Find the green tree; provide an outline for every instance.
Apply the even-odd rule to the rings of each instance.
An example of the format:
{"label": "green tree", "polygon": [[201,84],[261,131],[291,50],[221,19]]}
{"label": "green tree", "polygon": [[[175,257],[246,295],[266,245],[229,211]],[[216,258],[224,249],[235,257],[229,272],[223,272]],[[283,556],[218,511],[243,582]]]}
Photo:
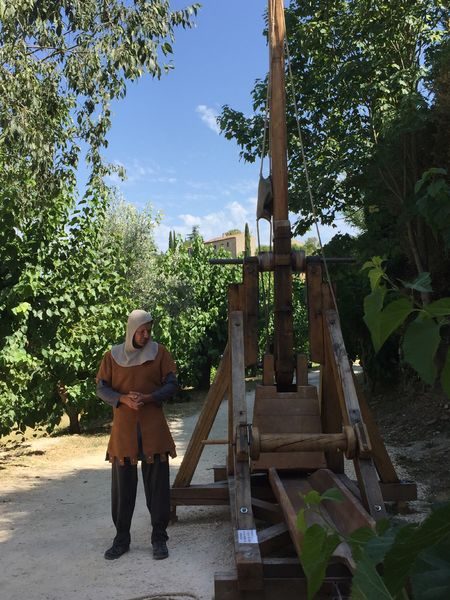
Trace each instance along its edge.
{"label": "green tree", "polygon": [[[332,224],[341,211],[348,220],[363,229],[353,249],[360,266],[372,256],[388,256],[390,277],[411,281],[428,271],[433,281],[433,291],[419,291],[421,306],[450,295],[449,272],[450,191],[449,172],[450,123],[448,117],[450,90],[448,75],[450,62],[449,7],[443,2],[419,0],[368,3],[363,0],[311,1],[291,0],[286,15],[290,61],[287,71],[287,113],[289,169],[289,207],[297,214],[296,233],[303,234],[314,224],[292,97],[290,70],[293,75],[293,85],[316,210],[321,224]],[[225,136],[237,140],[244,160],[253,161],[259,156],[264,122],[267,80],[259,80],[252,91],[255,115],[248,117],[228,106],[223,107],[219,123]],[[373,375],[390,363],[393,371],[398,369],[398,349],[399,337],[392,336],[377,356],[370,350],[364,335],[364,357],[372,366]],[[345,310],[350,313],[351,303]]]}
{"label": "green tree", "polygon": [[432,291],[430,273],[422,273],[413,281],[396,281],[390,278],[384,265],[386,261],[380,257],[374,257],[362,267],[368,270],[371,292],[364,300],[364,320],[370,332],[375,352],[379,351],[392,334],[401,331],[401,348],[403,360],[411,366],[425,383],[431,385],[438,379],[446,395],[450,398],[450,351],[448,337],[450,318],[450,298],[441,298],[433,302],[424,304],[420,300],[420,293]]}
{"label": "green tree", "polygon": [[245,225],[245,256],[251,256],[252,252],[251,251],[251,240],[249,227],[247,222]]}
{"label": "green tree", "polygon": [[189,250],[179,239],[174,249],[161,256],[159,261],[158,276],[159,286],[154,299],[155,327],[155,337],[170,348],[176,361],[181,385],[209,387],[211,366],[217,366],[227,340],[227,293],[229,284],[240,280],[242,272],[238,268],[209,264],[209,259],[219,256],[211,246],[204,244],[201,235],[192,238]]}
{"label": "green tree", "polygon": [[79,431],[78,417],[83,410],[94,409],[93,378],[98,362],[108,345],[115,341],[120,327],[129,308],[129,287],[125,278],[124,264],[120,265],[112,248],[104,248],[99,233],[104,216],[103,201],[84,203],[71,215],[68,226],[68,210],[60,210],[67,202],[63,199],[46,218],[51,217],[52,229],[47,226],[48,238],[42,239],[40,229],[27,228],[22,234],[23,252],[19,259],[28,260],[27,252],[36,248],[36,254],[21,272],[18,281],[4,297],[5,313],[13,317],[1,320],[3,345],[0,349],[1,394],[0,405],[0,432],[7,433],[16,423],[22,428],[44,422],[50,429],[59,421],[64,411],[69,415],[72,432]]}
{"label": "green tree", "polygon": [[[119,1],[74,3],[66,1],[30,2],[19,0],[11,4],[0,3],[0,131],[0,316],[0,368],[1,374],[0,431],[5,434],[16,422],[22,427],[40,422],[54,423],[60,416],[62,403],[77,405],[79,399],[86,396],[82,382],[91,382],[98,356],[117,334],[115,327],[127,311],[128,288],[123,267],[99,239],[109,195],[102,178],[112,169],[102,162],[101,150],[107,143],[111,102],[126,95],[126,83],[146,74],[156,77],[173,66],[164,60],[172,53],[171,43],[177,26],[189,27],[198,5],[172,13],[166,0],[136,1],[133,5]],[[90,173],[84,197],[80,202],[76,192],[76,173],[81,153],[84,147]]]}
{"label": "green tree", "polygon": [[[449,126],[444,107],[448,107],[448,70],[449,60],[448,7],[440,2],[420,0],[368,3],[362,0],[342,0],[331,4],[326,0],[307,2],[292,0],[286,13],[290,58],[297,105],[300,111],[300,122],[317,211],[322,224],[332,224],[338,212],[358,216],[359,223],[365,225],[370,235],[370,244],[374,246],[386,237],[371,233],[379,228],[379,214],[391,230],[392,239],[398,239],[410,266],[417,273],[430,270],[436,283],[444,248],[442,235],[433,235],[423,208],[419,207],[414,185],[432,167],[448,168]],[[253,91],[255,114],[249,118],[227,106],[222,111],[220,125],[226,137],[236,139],[246,160],[253,161],[258,155],[263,128],[267,81],[258,81]],[[290,184],[289,195],[290,208],[299,215],[295,232],[304,233],[313,223],[288,75],[288,122]],[[449,225],[450,215],[445,214],[445,228]]]}
{"label": "green tree", "polygon": [[129,287],[132,301],[135,308],[149,309],[157,285],[156,278],[158,253],[154,237],[154,233],[160,222],[160,213],[154,215],[152,205],[148,204],[141,210],[120,198],[114,197],[106,212],[101,234],[104,249],[113,249],[117,260],[117,271],[123,271]]}

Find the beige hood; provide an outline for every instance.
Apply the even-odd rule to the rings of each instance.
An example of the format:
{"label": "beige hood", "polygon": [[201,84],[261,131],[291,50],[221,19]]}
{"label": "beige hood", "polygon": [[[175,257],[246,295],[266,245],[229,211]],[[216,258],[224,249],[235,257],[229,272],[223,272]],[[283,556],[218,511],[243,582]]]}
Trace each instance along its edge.
{"label": "beige hood", "polygon": [[142,325],[153,321],[151,314],[142,310],[135,310],[130,313],[128,318],[125,342],[121,344],[112,347],[111,352],[114,361],[121,366],[126,367],[137,366],[155,359],[158,352],[158,344],[150,338],[143,348],[135,348],[133,345],[133,338],[137,329]]}

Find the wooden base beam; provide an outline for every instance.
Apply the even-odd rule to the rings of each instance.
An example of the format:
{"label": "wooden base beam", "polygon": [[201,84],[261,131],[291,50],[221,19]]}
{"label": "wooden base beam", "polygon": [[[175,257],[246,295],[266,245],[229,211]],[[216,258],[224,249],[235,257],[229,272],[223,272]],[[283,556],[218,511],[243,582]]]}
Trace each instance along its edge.
{"label": "wooden base beam", "polygon": [[[305,577],[290,577],[286,578],[276,577],[264,577],[263,589],[256,592],[239,590],[236,571],[232,570],[228,571],[215,572],[214,588],[214,600],[281,600],[297,600],[307,597],[307,589]],[[338,589],[341,597],[344,598],[349,597],[350,589],[350,577],[329,577],[327,576],[321,588],[315,597],[315,600],[328,600],[337,596],[336,590]]]}
{"label": "wooden base beam", "polygon": [[229,503],[229,495],[227,482],[220,482],[216,483],[203,485],[191,485],[186,487],[172,488],[170,494],[172,506],[205,505],[225,505]]}

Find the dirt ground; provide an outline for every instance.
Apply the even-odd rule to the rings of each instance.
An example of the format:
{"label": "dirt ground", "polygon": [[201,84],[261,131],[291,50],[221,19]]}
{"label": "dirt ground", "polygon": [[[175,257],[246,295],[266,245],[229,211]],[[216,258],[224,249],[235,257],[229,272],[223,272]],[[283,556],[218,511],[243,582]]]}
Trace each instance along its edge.
{"label": "dirt ground", "polygon": [[[226,569],[233,564],[232,541],[228,507],[180,507],[177,511],[179,521],[169,527],[169,559],[155,562],[151,555],[149,521],[142,485],[138,485],[138,495],[132,527],[131,551],[116,561],[106,561],[102,554],[110,545],[115,533],[110,516],[110,466],[104,459],[108,436],[106,432],[71,436],[66,435],[28,440],[16,447],[12,444],[0,448],[0,599],[5,600],[125,600],[144,598],[210,600],[213,595],[214,571]],[[186,406],[169,405],[167,413],[179,456],[171,462],[171,478],[175,476],[201,407],[197,401]],[[212,465],[224,463],[224,447],[210,446],[204,451],[193,483],[213,482]],[[224,402],[211,436],[224,437],[215,430],[226,423],[226,407]]]}
{"label": "dirt ground", "polygon": [[[169,527],[169,560],[155,562],[151,556],[149,524],[142,487],[140,483],[132,531],[131,551],[117,561],[104,561],[103,554],[114,536],[109,507],[110,469],[104,458],[108,435],[106,430],[76,436],[62,435],[27,440],[21,443],[0,444],[0,469],[1,485],[0,508],[0,597],[4,600],[129,600],[136,598],[210,600],[213,596],[214,571],[226,569],[233,565],[232,538],[228,507],[182,507],[178,509],[179,521]],[[410,503],[408,519],[425,515],[432,501],[450,500],[450,471],[448,467],[448,452],[450,437],[450,403],[435,395],[417,393],[405,398],[375,396],[370,402],[401,478],[418,481],[420,501]],[[174,478],[196,422],[201,403],[198,399],[185,404],[170,404],[166,410],[179,455],[171,464],[171,477]],[[225,449],[221,446],[207,446],[196,472],[194,483],[213,481],[212,465],[225,463]],[[211,437],[224,438],[227,418],[225,402],[219,411]]]}
{"label": "dirt ground", "polygon": [[425,511],[429,503],[450,501],[450,477],[449,460],[450,438],[450,401],[439,393],[419,390],[409,390],[407,394],[392,393],[372,396],[370,404],[389,450],[391,457],[402,474],[418,483],[420,501],[412,505],[412,510],[420,510],[420,503],[424,504]]}

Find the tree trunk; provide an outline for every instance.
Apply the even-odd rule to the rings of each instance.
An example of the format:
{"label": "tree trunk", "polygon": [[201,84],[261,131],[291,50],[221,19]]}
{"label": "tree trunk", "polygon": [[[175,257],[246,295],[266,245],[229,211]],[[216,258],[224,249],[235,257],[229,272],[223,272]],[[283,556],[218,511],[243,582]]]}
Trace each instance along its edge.
{"label": "tree trunk", "polygon": [[64,407],[64,409],[69,418],[69,432],[72,434],[80,434],[81,430],[79,420],[79,414],[78,410],[69,403],[68,399],[67,390],[65,386],[62,382],[58,382],[57,389],[58,389],[58,393]]}
{"label": "tree trunk", "polygon": [[210,385],[211,367],[211,357],[207,356],[205,362],[202,366],[200,375],[199,380],[199,389],[209,389]]}

